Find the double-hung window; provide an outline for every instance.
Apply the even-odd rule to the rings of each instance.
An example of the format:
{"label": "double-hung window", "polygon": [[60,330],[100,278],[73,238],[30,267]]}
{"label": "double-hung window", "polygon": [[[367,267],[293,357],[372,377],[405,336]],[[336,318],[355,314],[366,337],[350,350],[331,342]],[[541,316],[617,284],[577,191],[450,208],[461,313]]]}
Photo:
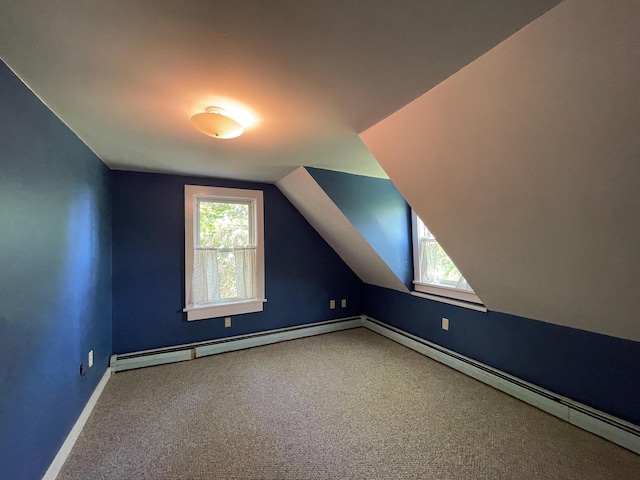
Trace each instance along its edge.
{"label": "double-hung window", "polygon": [[187,320],[195,320],[262,311],[265,300],[264,287],[264,263],[263,200],[262,191],[185,185],[185,291]]}
{"label": "double-hung window", "polygon": [[481,301],[450,258],[436,239],[419,217],[413,211],[412,216],[414,263],[414,289],[421,294],[429,298],[479,310],[486,311]]}

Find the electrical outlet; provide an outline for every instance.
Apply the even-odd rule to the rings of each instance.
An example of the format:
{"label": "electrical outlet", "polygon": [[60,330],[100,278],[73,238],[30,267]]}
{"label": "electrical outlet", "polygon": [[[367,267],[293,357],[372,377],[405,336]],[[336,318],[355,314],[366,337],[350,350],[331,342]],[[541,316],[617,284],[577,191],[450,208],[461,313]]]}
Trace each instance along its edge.
{"label": "electrical outlet", "polygon": [[226,329],[227,328],[231,327],[231,317],[225,317],[224,325]]}
{"label": "electrical outlet", "polygon": [[442,317],[442,329],[445,330],[449,330],[449,319],[444,317]]}
{"label": "electrical outlet", "polygon": [[336,307],[336,302],[333,298],[331,301],[330,299],[330,309],[335,309]]}
{"label": "electrical outlet", "polygon": [[94,362],[94,353],[92,349],[88,354],[88,367],[92,367]]}
{"label": "electrical outlet", "polygon": [[347,304],[347,300],[346,299],[342,299],[341,302],[341,306],[342,308],[346,308]]}

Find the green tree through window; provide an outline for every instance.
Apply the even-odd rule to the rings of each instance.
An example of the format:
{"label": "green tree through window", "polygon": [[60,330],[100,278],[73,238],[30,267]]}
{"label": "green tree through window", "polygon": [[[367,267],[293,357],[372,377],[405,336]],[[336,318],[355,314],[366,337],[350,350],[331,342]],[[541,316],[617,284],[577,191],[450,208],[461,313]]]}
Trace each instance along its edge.
{"label": "green tree through window", "polygon": [[247,203],[233,203],[213,201],[199,201],[199,226],[200,230],[199,241],[199,246],[206,248],[223,248],[246,247],[251,244],[249,225],[250,205]]}

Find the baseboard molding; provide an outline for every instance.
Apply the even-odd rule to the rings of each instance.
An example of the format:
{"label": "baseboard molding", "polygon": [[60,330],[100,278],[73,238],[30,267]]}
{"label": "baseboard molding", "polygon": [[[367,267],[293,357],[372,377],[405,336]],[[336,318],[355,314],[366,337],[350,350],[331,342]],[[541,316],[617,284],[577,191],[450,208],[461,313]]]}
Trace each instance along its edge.
{"label": "baseboard molding", "polygon": [[42,480],[55,480],[64,464],[83,428],[111,376],[112,372],[111,368],[107,368],[104,374],[90,397],[81,413],[45,474]]}
{"label": "baseboard molding", "polygon": [[333,322],[325,322],[291,330],[287,330],[279,332],[272,332],[266,335],[252,336],[227,342],[220,342],[195,348],[195,356],[196,358],[265,345],[327,333],[355,328],[363,326],[362,317],[357,317]]}
{"label": "baseboard molding", "polygon": [[362,316],[357,316],[287,328],[267,331],[254,334],[244,335],[211,341],[181,345],[163,349],[148,350],[126,354],[112,356],[110,365],[114,372],[189,360],[206,356],[276,343],[290,340],[359,327],[363,326]]}
{"label": "baseboard molding", "polygon": [[640,427],[544,389],[435,344],[367,316],[363,316],[363,326],[377,333],[493,387],[574,425],[634,452],[640,455]]}

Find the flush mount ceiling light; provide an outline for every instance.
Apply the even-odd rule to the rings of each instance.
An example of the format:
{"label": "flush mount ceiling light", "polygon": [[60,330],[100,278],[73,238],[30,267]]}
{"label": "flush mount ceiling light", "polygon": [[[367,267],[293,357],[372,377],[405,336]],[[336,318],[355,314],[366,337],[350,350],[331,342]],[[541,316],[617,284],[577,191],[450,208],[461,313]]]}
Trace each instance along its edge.
{"label": "flush mount ceiling light", "polygon": [[196,114],[191,117],[191,123],[197,130],[206,135],[220,139],[230,139],[240,136],[244,131],[243,126],[237,121],[227,115],[225,110],[219,107],[208,107],[205,112]]}

